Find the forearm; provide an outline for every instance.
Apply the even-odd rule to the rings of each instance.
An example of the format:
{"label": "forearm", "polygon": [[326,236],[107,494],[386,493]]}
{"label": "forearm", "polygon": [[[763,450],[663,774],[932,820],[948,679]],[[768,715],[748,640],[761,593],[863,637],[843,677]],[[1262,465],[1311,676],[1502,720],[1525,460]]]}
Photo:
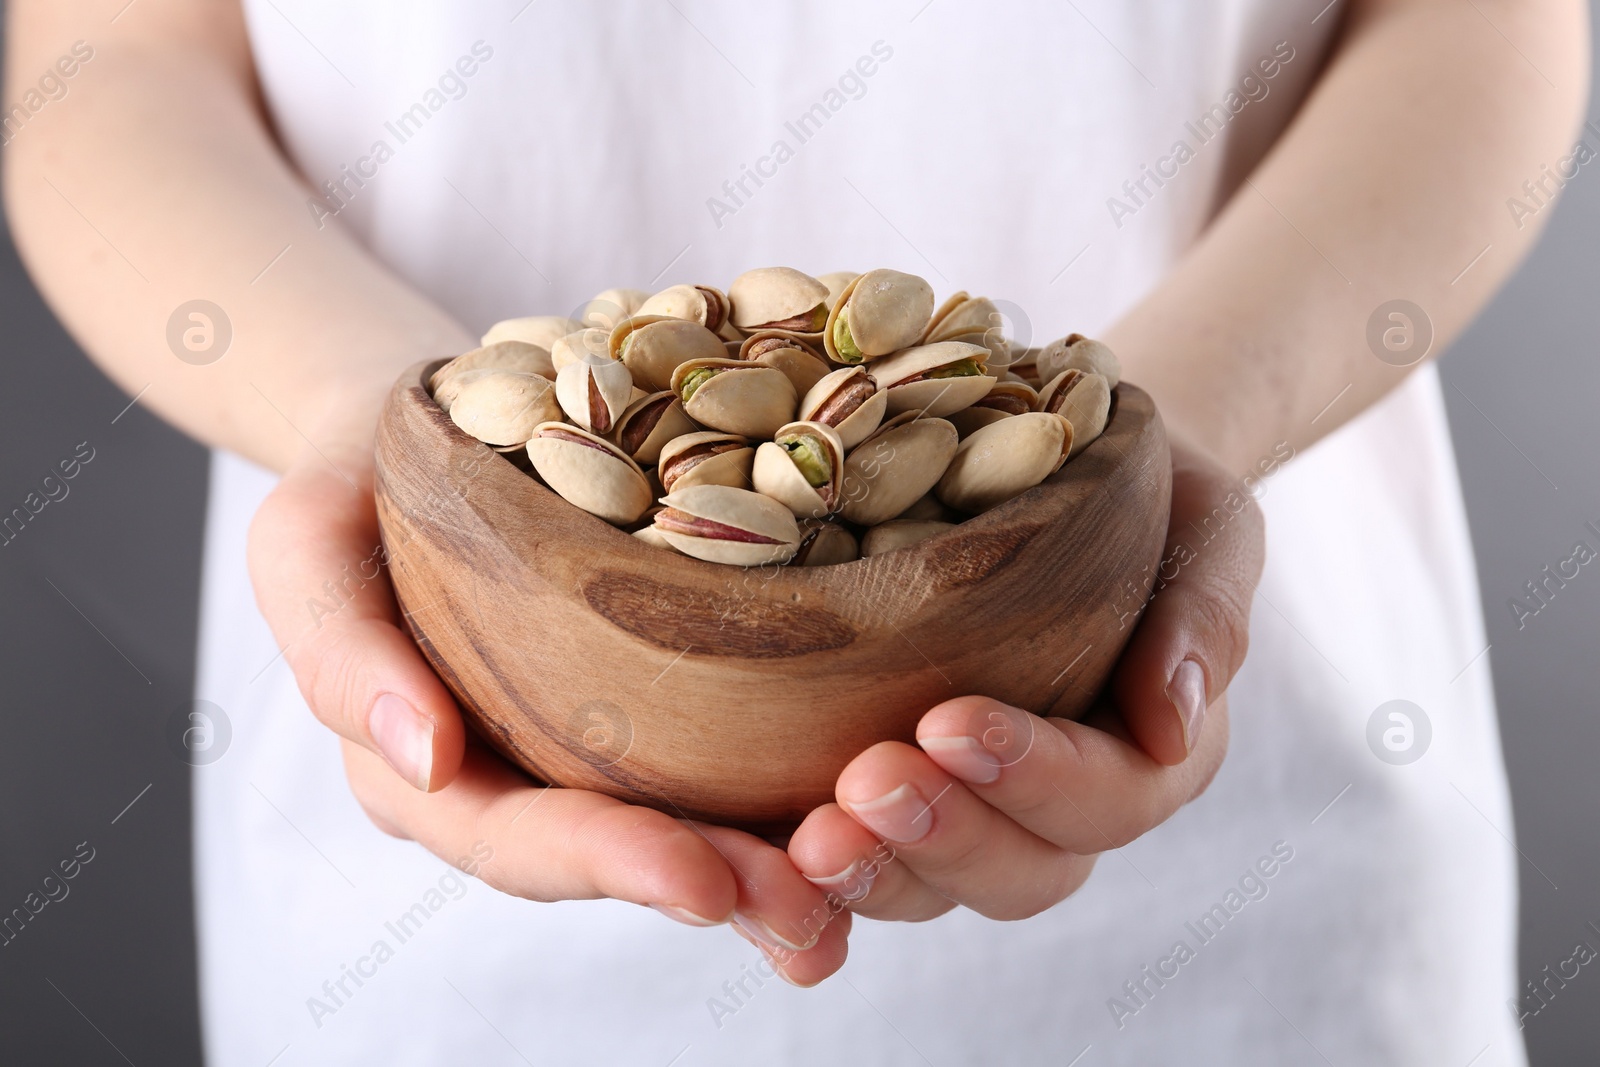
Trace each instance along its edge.
{"label": "forearm", "polygon": [[[359,453],[385,388],[409,361],[459,352],[472,343],[463,328],[374,260],[335,225],[318,229],[306,206],[309,192],[271,139],[260,113],[237,5],[196,0],[148,0],[109,23],[121,3],[58,6],[53,0],[21,0],[10,5],[7,98],[13,100],[76,39],[90,41],[96,55],[74,79],[69,96],[18,131],[6,154],[5,189],[13,233],[37,283],[87,352],[131,394],[145,390],[142,402],[194,436],[281,469],[311,441],[317,446]],[[223,359],[199,367],[178,359],[167,343],[168,320],[176,307],[196,298],[211,300],[230,318],[234,337]]]}
{"label": "forearm", "polygon": [[1548,165],[1570,155],[1588,87],[1587,7],[1579,0],[1533,2],[1392,0],[1359,6],[1328,70],[1288,131],[1174,272],[1107,334],[1131,379],[1153,391],[1171,428],[1210,450],[1234,472],[1245,473],[1283,441],[1302,449],[1350,419],[1397,385],[1409,371],[1378,360],[1367,344],[1367,322],[1377,307],[1395,298],[1413,301],[1431,317],[1434,356],[1470,321],[1525,255],[1550,213],[1515,221],[1505,205]]}

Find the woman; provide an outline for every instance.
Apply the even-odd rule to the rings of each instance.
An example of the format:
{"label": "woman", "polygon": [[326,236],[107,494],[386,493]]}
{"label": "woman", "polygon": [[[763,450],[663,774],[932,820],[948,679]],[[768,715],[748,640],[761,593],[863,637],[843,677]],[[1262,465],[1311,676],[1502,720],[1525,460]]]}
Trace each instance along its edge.
{"label": "woman", "polygon": [[[232,748],[196,775],[196,851],[206,1045],[213,1063],[810,1062],[856,1054],[872,1062],[1280,1062],[1521,1063],[1513,996],[1514,853],[1469,549],[1435,374],[1414,367],[1458,332],[1529,248],[1538,225],[1506,218],[1503,199],[1568,149],[1587,75],[1585,7],[1577,0],[1187,3],[720,7],[647,3],[603,8],[479,0],[393,14],[386,4],[176,0],[74,5],[12,0],[8,63],[13,99],[81,39],[92,53],[63,98],[14,135],[5,185],[19,243],[44,290],[88,351],[141,401],[215,447],[198,690],[233,721]],[[399,628],[385,583],[369,582],[329,616],[305,605],[375,550],[370,450],[378,403],[402,366],[465,349],[496,318],[573,309],[604,286],[719,281],[768,262],[819,272],[889,265],[1012,300],[1036,343],[1072,330],[1102,334],[1158,402],[1175,443],[1171,564],[1118,671],[1115,710],[1082,725],[1039,720],[972,696],[930,710],[913,745],[863,752],[785,848],[573,791],[539,789],[467,739],[456,708]],[[1236,679],[1262,546],[1254,509],[1221,509],[1242,484],[1266,511],[1273,541],[1249,635],[1256,655]],[[1004,765],[982,743],[993,716],[1035,740],[1027,758]],[[1094,854],[1136,840],[1086,882]],[[726,923],[760,949],[700,929]]]}

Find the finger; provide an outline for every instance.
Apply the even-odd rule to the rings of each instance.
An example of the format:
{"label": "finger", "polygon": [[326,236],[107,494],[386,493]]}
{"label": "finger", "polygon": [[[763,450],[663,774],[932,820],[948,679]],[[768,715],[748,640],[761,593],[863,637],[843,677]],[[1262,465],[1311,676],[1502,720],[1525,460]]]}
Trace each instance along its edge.
{"label": "finger", "polygon": [[1205,788],[1224,758],[1228,732],[1225,700],[1214,705],[1212,721],[1192,757],[1172,767],[1156,761],[1129,737],[1116,734],[1121,719],[1109,711],[1082,723],[1056,718],[1042,718],[985,697],[969,696],[948,701],[929,711],[918,724],[917,742],[934,762],[1007,819],[1055,846],[1075,854],[1091,854],[1122,847],[1161,823]]}
{"label": "finger", "polygon": [[379,757],[348,741],[343,745],[348,778],[363,808],[458,867],[475,860],[471,873],[503,892],[538,901],[613,898],[648,906],[689,925],[710,926],[732,921],[738,897],[736,878],[723,857],[700,832],[667,815],[592,792],[534,785],[493,754],[476,746],[469,749],[454,781],[433,793],[421,793],[399,780]]}
{"label": "finger", "polygon": [[1224,692],[1247,654],[1249,610],[1264,561],[1264,537],[1261,513],[1245,487],[1195,452],[1174,445],[1172,504],[1167,542],[1156,579],[1156,589],[1112,678],[1112,694],[1132,734],[1149,755],[1164,764],[1178,764],[1196,747],[1204,731],[1207,707]]}
{"label": "finger", "polygon": [[1034,915],[1069,895],[1086,877],[1093,864],[1042,839],[982,800],[917,748],[897,742],[883,742],[867,750],[848,765],[838,780],[835,796],[848,814],[895,847],[898,860],[939,893],[992,919],[1016,919]]}
{"label": "finger", "polygon": [[856,914],[880,920],[918,922],[937,917],[952,909],[956,904],[924,883],[907,865],[897,862],[895,847],[867,829],[836,804],[826,804],[812,811],[793,834],[787,850],[795,867],[832,900],[838,900]]}
{"label": "finger", "polygon": [[258,511],[250,530],[249,562],[257,599],[309,706],[322,722],[343,737],[382,755],[394,771],[419,790],[437,789],[452,780],[461,762],[466,730],[454,700],[401,627],[398,610],[383,567],[387,559],[379,539],[369,474],[351,470],[355,485],[318,458],[290,470]]}
{"label": "finger", "polygon": [[752,835],[730,828],[690,824],[692,828],[704,834],[737,876],[738,900],[733,929],[748,941],[761,949],[773,966],[787,980],[796,985],[813,986],[838,970],[845,960],[850,919],[842,901],[831,901],[798,871],[784,851]]}

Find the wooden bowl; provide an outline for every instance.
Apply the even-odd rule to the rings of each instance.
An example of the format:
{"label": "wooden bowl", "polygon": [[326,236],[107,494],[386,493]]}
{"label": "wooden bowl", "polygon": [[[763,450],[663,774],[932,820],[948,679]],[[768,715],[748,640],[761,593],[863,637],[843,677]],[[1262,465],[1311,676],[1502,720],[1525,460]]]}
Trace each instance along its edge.
{"label": "wooden bowl", "polygon": [[854,756],[883,739],[913,741],[916,722],[929,708],[950,697],[979,692],[1037,713],[1080,715],[1103,684],[1129,636],[1166,538],[1171,468],[1162,424],[1147,393],[1123,383],[1105,434],[1040,486],[938,537],[892,553],[839,566],[742,568],[704,562],[652,546],[564,502],[517,465],[461,432],[430,398],[424,384],[438,362],[410,367],[389,396],[377,436],[377,512],[396,594],[415,639],[484,739],[541,781],[602,792],[672,814],[779,833],[831,798],[838,773]]}

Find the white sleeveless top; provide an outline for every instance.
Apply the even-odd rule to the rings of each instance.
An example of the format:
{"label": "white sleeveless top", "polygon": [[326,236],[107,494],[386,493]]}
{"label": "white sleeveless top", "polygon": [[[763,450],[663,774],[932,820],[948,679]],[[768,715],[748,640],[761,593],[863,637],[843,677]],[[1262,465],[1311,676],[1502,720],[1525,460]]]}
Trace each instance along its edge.
{"label": "white sleeveless top", "polygon": [[[243,565],[246,524],[272,479],[226,454],[213,462],[197,692],[232,718],[231,748],[195,775],[196,867],[205,1048],[216,1067],[311,1064],[1162,1063],[1522,1064],[1513,1015],[1516,864],[1471,552],[1436,375],[1424,370],[1383,403],[1265,482],[1270,560],[1254,612],[1251,658],[1232,688],[1233,749],[1210,791],[1167,823],[1102,863],[1078,895],[1032,920],[1002,925],[960,910],[926,925],[857,922],[843,973],[806,992],[765,976],[757,951],[727,932],[688,929],[616,901],[535,904],[501,895],[369,825],[344,783],[336,742],[302,704],[257,611]],[[1317,73],[1337,12],[1313,21],[1324,0],[1095,0],[1000,3],[613,3],[248,0],[246,8],[266,98],[284,143],[312,184],[332,183],[307,216],[351,228],[379,256],[478,330],[505,316],[569,312],[601,287],[727,281],[747,267],[782,262],[813,272],[888,266],[1014,302],[1033,341],[1105,327],[1149,289],[1192,241],[1238,175],[1277,135]],[[1394,698],[1415,702],[1432,725],[1426,754],[1405,766],[1378,759],[1388,718],[1369,731],[1375,709]]]}

